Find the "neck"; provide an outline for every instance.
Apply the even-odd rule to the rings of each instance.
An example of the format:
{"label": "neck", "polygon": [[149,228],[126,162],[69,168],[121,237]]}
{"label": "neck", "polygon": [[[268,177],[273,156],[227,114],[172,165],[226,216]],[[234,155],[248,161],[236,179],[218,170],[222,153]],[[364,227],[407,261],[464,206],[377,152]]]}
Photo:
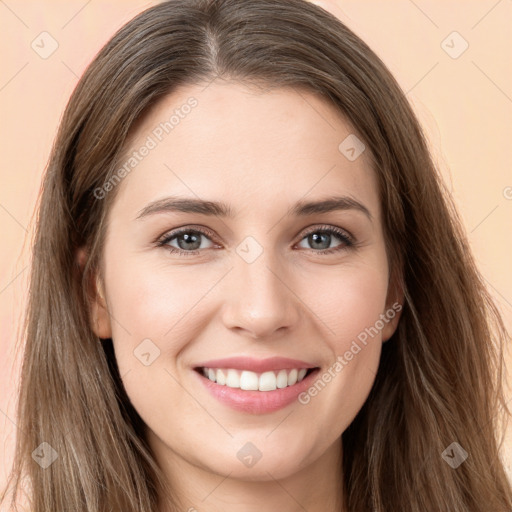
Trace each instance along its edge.
{"label": "neck", "polygon": [[[160,456],[158,462],[173,492],[174,501],[180,504],[178,510],[189,512],[240,512],[261,512],[261,510],[277,510],[285,512],[345,512],[342,464],[342,447],[341,438],[326,450],[322,456],[311,464],[284,478],[276,479],[269,472],[265,472],[256,480],[245,480],[232,477],[211,472],[204,468],[190,463],[167,447],[163,455],[160,446]],[[159,512],[175,512],[174,508],[162,500],[159,508]]]}

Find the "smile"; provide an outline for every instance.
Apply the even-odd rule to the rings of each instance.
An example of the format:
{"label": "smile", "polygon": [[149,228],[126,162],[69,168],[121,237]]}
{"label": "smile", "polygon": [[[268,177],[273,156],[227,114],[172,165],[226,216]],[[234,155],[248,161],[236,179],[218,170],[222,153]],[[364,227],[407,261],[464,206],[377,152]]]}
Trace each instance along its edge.
{"label": "smile", "polygon": [[205,377],[219,385],[250,391],[260,391],[267,392],[292,386],[304,379],[309,372],[314,370],[311,368],[302,368],[282,369],[274,371],[267,371],[260,373],[247,370],[241,370],[230,368],[211,368],[203,367],[198,369]]}
{"label": "smile", "polygon": [[265,359],[256,359],[244,356],[240,356],[200,362],[193,366],[193,374],[198,380],[198,385],[221,404],[235,411],[252,414],[261,414],[270,413],[289,406],[294,402],[303,407],[298,400],[298,396],[312,385],[317,375],[320,371],[320,367],[312,363],[295,359],[276,357]]}

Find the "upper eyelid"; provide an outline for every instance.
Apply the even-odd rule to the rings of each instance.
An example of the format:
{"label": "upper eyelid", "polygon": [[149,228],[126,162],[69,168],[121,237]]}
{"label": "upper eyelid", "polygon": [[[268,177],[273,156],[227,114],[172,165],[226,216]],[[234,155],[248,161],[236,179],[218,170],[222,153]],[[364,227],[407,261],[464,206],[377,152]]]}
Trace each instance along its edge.
{"label": "upper eyelid", "polygon": [[207,237],[215,239],[215,234],[210,230],[208,228],[202,227],[186,226],[182,226],[184,227],[179,227],[166,232],[162,235],[157,238],[156,243],[163,242],[176,237],[183,233],[190,232],[197,232],[204,236],[209,236]]}

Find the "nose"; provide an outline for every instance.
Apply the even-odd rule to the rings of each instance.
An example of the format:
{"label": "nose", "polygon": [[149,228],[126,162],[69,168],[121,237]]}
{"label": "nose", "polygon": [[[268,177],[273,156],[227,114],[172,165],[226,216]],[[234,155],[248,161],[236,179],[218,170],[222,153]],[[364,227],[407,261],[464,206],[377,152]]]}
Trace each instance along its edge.
{"label": "nose", "polygon": [[287,331],[295,329],[300,318],[301,302],[293,291],[293,281],[290,277],[290,273],[282,262],[277,263],[275,259],[266,255],[271,251],[265,251],[254,261],[250,263],[241,258],[235,258],[234,266],[225,284],[227,288],[223,307],[222,320],[227,329],[239,331],[240,334],[257,339],[268,339],[277,334],[282,335]]}

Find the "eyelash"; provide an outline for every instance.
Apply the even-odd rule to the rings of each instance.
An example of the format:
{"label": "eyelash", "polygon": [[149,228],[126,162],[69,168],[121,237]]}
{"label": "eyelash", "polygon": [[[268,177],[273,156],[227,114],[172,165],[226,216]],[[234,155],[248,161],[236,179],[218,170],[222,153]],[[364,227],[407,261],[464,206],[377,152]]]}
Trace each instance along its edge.
{"label": "eyelash", "polygon": [[[321,250],[305,249],[316,254],[322,255],[335,253],[355,247],[356,243],[351,236],[347,234],[344,230],[331,226],[323,226],[313,228],[307,231],[299,241],[300,242],[309,235],[316,233],[322,233],[334,235],[340,238],[343,243],[334,248]],[[166,234],[155,243],[159,247],[165,247],[171,253],[177,254],[181,257],[192,256],[199,254],[202,250],[186,251],[166,245],[172,240],[186,233],[200,234],[208,238],[215,238],[212,232],[204,228],[198,229],[192,229],[187,227]]]}

